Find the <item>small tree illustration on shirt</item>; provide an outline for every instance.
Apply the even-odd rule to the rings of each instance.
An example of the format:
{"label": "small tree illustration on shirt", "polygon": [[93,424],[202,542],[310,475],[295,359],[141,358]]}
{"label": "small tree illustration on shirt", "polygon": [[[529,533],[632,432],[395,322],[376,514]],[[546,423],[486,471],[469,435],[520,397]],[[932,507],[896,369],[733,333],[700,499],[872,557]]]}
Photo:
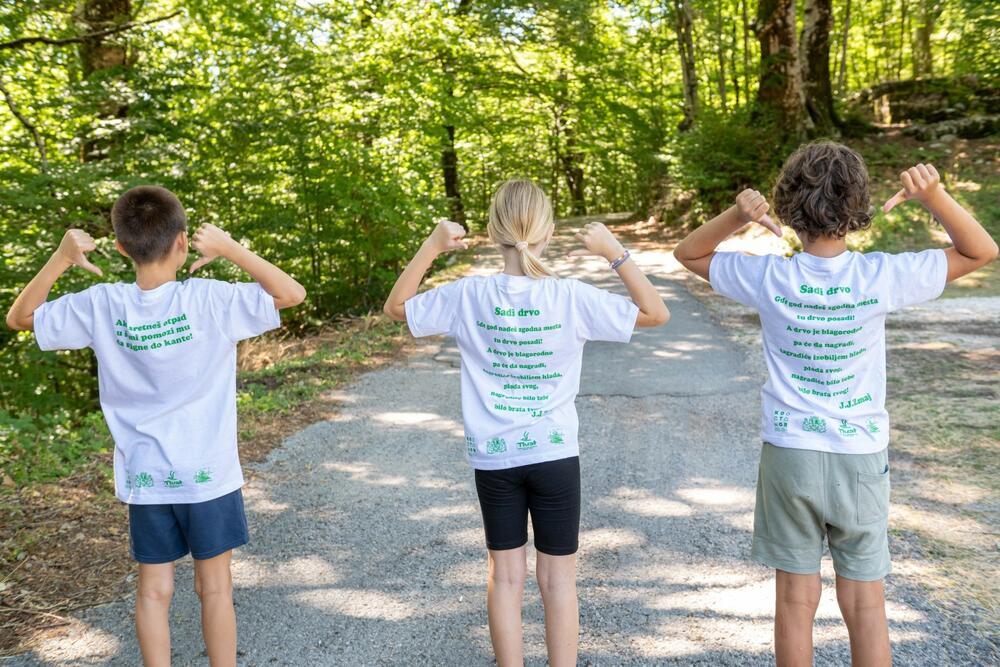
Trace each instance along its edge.
{"label": "small tree illustration on shirt", "polygon": [[524,432],[522,437],[517,443],[518,449],[530,449],[536,447],[537,441],[531,438],[529,432]]}
{"label": "small tree illustration on shirt", "polygon": [[556,445],[564,444],[565,440],[563,431],[559,429],[552,429],[549,433],[549,443]]}
{"label": "small tree illustration on shirt", "polygon": [[490,439],[487,443],[487,454],[499,454],[506,451],[506,441],[502,438],[496,437]]}
{"label": "small tree illustration on shirt", "polygon": [[826,433],[827,427],[825,420],[816,416],[812,416],[804,419],[803,422],[803,430],[809,432]]}
{"label": "small tree illustration on shirt", "polygon": [[152,476],[146,472],[141,472],[136,474],[134,480],[134,486],[137,488],[152,487],[154,483]]}
{"label": "small tree illustration on shirt", "polygon": [[212,480],[210,470],[202,468],[197,471],[194,476],[194,480],[196,484],[201,484],[206,483]]}

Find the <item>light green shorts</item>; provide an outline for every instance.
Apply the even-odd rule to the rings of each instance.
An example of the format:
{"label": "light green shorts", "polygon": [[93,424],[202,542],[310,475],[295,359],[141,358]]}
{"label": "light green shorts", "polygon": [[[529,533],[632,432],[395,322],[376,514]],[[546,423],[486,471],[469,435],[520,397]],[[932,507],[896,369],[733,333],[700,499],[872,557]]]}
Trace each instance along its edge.
{"label": "light green shorts", "polygon": [[891,571],[887,534],[890,487],[887,449],[871,454],[843,454],[779,447],[764,442],[761,456],[757,487],[752,554],[754,560],[770,567],[797,574],[818,573],[826,535],[836,574],[849,579],[864,581],[879,580]]}

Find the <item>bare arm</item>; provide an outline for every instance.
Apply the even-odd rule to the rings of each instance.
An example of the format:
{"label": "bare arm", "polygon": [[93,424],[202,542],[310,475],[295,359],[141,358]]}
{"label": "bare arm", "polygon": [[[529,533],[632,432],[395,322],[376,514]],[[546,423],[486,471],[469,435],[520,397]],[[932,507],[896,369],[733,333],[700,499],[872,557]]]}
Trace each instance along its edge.
{"label": "bare arm", "polygon": [[260,257],[231,238],[228,233],[211,224],[204,224],[197,230],[192,238],[192,245],[202,256],[191,265],[190,273],[211,262],[215,257],[221,256],[232,262],[248,273],[274,300],[275,308],[282,309],[298,305],[305,299],[306,293],[302,286],[281,269]]}
{"label": "bare arm", "polygon": [[95,266],[86,258],[86,254],[96,248],[94,241],[85,231],[72,229],[66,232],[59,246],[43,267],[18,295],[8,312],[6,319],[7,326],[14,330],[34,330],[33,314],[38,307],[45,303],[52,288],[59,277],[73,265],[79,266],[100,276],[103,275],[101,269]]}
{"label": "bare arm", "polygon": [[769,207],[764,197],[756,190],[746,189],[738,195],[735,204],[690,234],[675,247],[674,257],[687,269],[709,281],[709,268],[716,249],[724,240],[751,222],[757,222],[780,237],[781,233],[780,227],[767,214]]}
{"label": "bare arm", "polygon": [[[643,328],[664,325],[669,319],[669,311],[656,289],[631,258],[618,266],[617,271],[627,289],[632,300],[640,310],[635,327]],[[623,246],[603,224],[594,222],[587,225],[582,232],[576,234],[576,238],[585,245],[585,249],[573,250],[569,256],[579,256],[598,255],[611,262],[621,257],[625,251]]]}
{"label": "bare arm", "polygon": [[996,242],[975,218],[948,194],[940,183],[940,177],[933,165],[919,164],[899,174],[903,188],[883,205],[883,210],[887,212],[898,204],[911,199],[919,201],[942,225],[953,243],[953,247],[946,249],[948,264],[947,282],[951,282],[995,260],[998,255],[998,246]]}
{"label": "bare arm", "polygon": [[395,321],[406,321],[405,302],[415,295],[427,271],[438,256],[442,253],[468,247],[462,239],[465,234],[464,228],[456,223],[448,221],[440,221],[399,277],[393,287],[383,307],[384,313]]}

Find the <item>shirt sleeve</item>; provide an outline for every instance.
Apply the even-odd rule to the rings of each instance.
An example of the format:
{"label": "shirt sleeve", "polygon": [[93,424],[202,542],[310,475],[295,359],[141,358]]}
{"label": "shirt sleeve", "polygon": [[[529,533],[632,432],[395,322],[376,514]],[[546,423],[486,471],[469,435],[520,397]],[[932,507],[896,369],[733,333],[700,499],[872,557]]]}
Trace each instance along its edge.
{"label": "shirt sleeve", "polygon": [[575,292],[575,303],[581,336],[586,340],[626,343],[631,339],[639,309],[631,300],[623,296],[606,291],[585,283],[577,282]]}
{"label": "shirt sleeve", "polygon": [[769,257],[747,255],[735,252],[715,252],[709,267],[710,284],[716,292],[749,307],[759,309],[759,295]]}
{"label": "shirt sleeve", "polygon": [[225,335],[235,342],[254,337],[280,326],[280,315],[274,303],[274,299],[259,283],[230,283],[222,281],[213,280],[207,281],[209,288],[209,305],[217,322]]}
{"label": "shirt sleeve", "polygon": [[416,338],[435,335],[455,335],[455,326],[462,296],[462,279],[427,291],[409,298],[404,304],[407,323],[411,333]]}
{"label": "shirt sleeve", "polygon": [[66,295],[40,305],[33,313],[33,327],[37,343],[40,349],[45,351],[88,348],[93,344],[94,319],[93,287],[80,292]]}
{"label": "shirt sleeve", "polygon": [[942,249],[932,249],[919,252],[911,252],[885,255],[888,269],[887,295],[888,311],[893,311],[909,306],[935,299],[940,296],[947,282],[947,256]]}

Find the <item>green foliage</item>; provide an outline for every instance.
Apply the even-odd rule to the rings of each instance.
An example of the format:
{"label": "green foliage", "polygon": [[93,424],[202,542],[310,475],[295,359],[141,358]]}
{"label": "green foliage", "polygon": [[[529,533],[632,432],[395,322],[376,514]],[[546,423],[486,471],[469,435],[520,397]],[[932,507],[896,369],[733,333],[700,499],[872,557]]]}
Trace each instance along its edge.
{"label": "green foliage", "polygon": [[57,410],[33,417],[16,417],[5,411],[0,410],[0,470],[19,484],[56,478],[69,474],[79,463],[90,455],[110,452],[114,447],[102,415],[98,412],[91,412],[81,417],[65,410]]}
{"label": "green foliage", "polygon": [[768,121],[764,118],[751,119],[751,111],[726,115],[709,111],[702,115],[693,130],[677,135],[672,145],[670,168],[671,178],[684,190],[693,190],[698,193],[696,211],[701,213],[716,212],[730,206],[734,198],[743,188],[751,187],[766,192],[791,147],[774,138],[781,133],[768,131]]}

